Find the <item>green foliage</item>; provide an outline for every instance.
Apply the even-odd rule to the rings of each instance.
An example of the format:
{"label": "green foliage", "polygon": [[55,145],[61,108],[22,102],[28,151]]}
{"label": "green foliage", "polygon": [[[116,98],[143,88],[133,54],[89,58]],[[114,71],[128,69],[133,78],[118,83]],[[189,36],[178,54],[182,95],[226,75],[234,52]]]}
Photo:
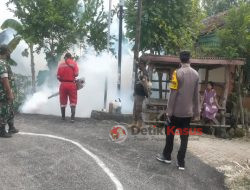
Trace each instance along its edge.
{"label": "green foliage", "polygon": [[[199,0],[175,0],[171,1],[159,0],[155,1],[149,0],[143,0],[143,7],[142,18],[141,45],[140,50],[144,52],[149,50],[153,52],[168,54],[176,54],[182,49],[192,49],[195,41],[199,33],[199,28],[201,28],[201,22],[202,15],[199,3]],[[130,40],[134,41],[136,29],[136,18],[137,12],[136,4],[137,4],[135,0],[127,0],[126,3],[127,10],[125,16],[125,21],[127,25],[127,36]]]}
{"label": "green foliage", "polygon": [[[15,34],[13,39],[10,41],[8,45],[12,53],[16,48],[18,44],[19,44],[21,40],[25,40],[25,41],[29,46],[29,47],[31,54],[31,66],[32,80],[33,78],[32,84],[33,88],[33,92],[35,92],[35,70],[34,65],[35,65],[33,57],[34,52],[33,49],[33,42],[30,37],[26,36],[23,32],[26,29],[24,25],[23,25],[19,22],[13,19],[9,19],[5,20],[1,27],[3,29],[10,28],[16,31],[16,34]],[[22,55],[28,57],[29,54],[27,49],[25,49],[22,53]],[[11,65],[17,65],[16,63],[12,61],[13,64]]]}
{"label": "green foliage", "polygon": [[59,58],[64,52],[74,45],[80,42],[81,44],[87,42],[92,45],[98,52],[106,48],[105,43],[106,36],[105,29],[107,25],[106,19],[106,15],[103,11],[103,0],[83,0],[85,1],[72,0],[9,0],[8,5],[14,5],[15,8],[11,9],[14,13],[16,17],[20,20],[24,27],[20,34],[31,42],[38,45],[37,51],[44,50],[49,68],[52,69],[56,67]]}
{"label": "green foliage", "polygon": [[1,26],[1,29],[5,29],[10,28],[16,31],[17,33],[11,41],[9,42],[8,47],[9,47],[11,52],[13,52],[22,39],[22,36],[19,34],[22,32],[23,28],[23,26],[17,21],[13,19],[9,19],[5,20]]}
{"label": "green foliage", "polygon": [[17,63],[12,59],[11,58],[8,62],[9,65],[13,66],[17,66]]}
{"label": "green foliage", "polygon": [[24,102],[27,95],[31,93],[31,78],[27,76],[25,76],[18,74],[14,74],[15,82],[16,83],[15,96],[14,107],[16,112],[18,111],[20,107]]}
{"label": "green foliage", "polygon": [[221,12],[228,10],[235,6],[238,6],[240,3],[245,2],[249,2],[249,0],[202,0],[202,5],[205,11],[208,16],[214,15]]}
{"label": "green foliage", "polygon": [[16,31],[16,35],[14,35],[14,38],[10,41],[8,45],[12,53],[16,48],[18,44],[19,44],[21,40],[25,40],[27,42],[28,40],[23,38],[25,37],[21,35],[23,30],[24,30],[24,28],[22,24],[16,20],[12,19],[8,19],[6,20],[5,20],[1,26],[1,29],[5,29],[10,28]]}
{"label": "green foliage", "polygon": [[27,0],[9,0],[9,4],[13,4],[16,6],[13,10],[14,14],[20,20],[24,27],[20,34],[31,43],[38,44],[38,50],[41,50],[43,47],[47,57],[51,57],[63,52],[68,48],[70,44],[75,42],[74,34],[75,32],[75,25],[77,10],[78,0],[66,0],[60,1],[52,0],[42,0],[44,1],[36,0],[31,1]]}
{"label": "green foliage", "polygon": [[107,19],[108,15],[104,11],[103,0],[90,0],[85,2],[83,6],[83,10],[81,10],[80,17],[78,25],[78,31],[77,31],[79,42],[80,40],[80,46],[84,48],[88,45],[92,45],[98,53],[102,51],[107,48],[107,30],[108,24]]}
{"label": "green foliage", "polygon": [[245,77],[246,75],[249,82],[250,80],[250,4],[248,3],[243,3],[238,7],[232,8],[229,12],[226,18],[226,23],[222,30],[218,30],[217,34],[220,40],[220,47],[219,51],[220,55],[226,57],[230,58],[234,58],[239,57],[246,58],[247,63],[244,68],[245,72]]}
{"label": "green foliage", "polygon": [[21,36],[17,36],[15,37],[9,42],[8,46],[11,52],[13,52],[16,48],[22,39]]}
{"label": "green foliage", "polygon": [[234,7],[230,9],[225,17],[225,23],[221,30],[216,31],[216,35],[219,41],[219,47],[202,47],[200,55],[205,56],[209,56],[224,57],[232,59],[241,57],[242,58],[246,58],[246,63],[247,63],[244,67],[244,71],[245,81],[250,81],[250,3],[241,3],[238,7]]}
{"label": "green foliage", "polygon": [[1,27],[1,29],[4,29],[11,28],[19,33],[23,30],[23,28],[22,24],[17,21],[13,19],[8,19],[4,21]]}
{"label": "green foliage", "polygon": [[245,4],[241,4],[238,8],[233,8],[231,9],[226,17],[225,21],[226,21],[225,25],[222,29],[217,32],[217,34],[220,40],[221,52],[220,50],[221,55],[227,57],[231,58],[240,57],[250,57],[250,4],[244,3]]}

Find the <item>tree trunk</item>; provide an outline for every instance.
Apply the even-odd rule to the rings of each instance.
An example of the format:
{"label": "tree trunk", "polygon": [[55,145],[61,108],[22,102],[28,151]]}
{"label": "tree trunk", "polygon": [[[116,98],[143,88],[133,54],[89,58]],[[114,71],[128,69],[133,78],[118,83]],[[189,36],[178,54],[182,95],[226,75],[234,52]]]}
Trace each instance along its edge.
{"label": "tree trunk", "polygon": [[135,88],[136,81],[138,77],[137,78],[138,63],[139,57],[140,45],[141,29],[141,25],[142,9],[142,0],[138,0],[138,4],[137,5],[138,9],[137,12],[136,29],[135,45],[134,48],[134,56],[133,73],[133,84]]}
{"label": "tree trunk", "polygon": [[30,48],[31,62],[31,67],[32,81],[32,92],[35,93],[36,91],[36,85],[35,72],[35,68],[34,57],[33,44],[30,44]]}

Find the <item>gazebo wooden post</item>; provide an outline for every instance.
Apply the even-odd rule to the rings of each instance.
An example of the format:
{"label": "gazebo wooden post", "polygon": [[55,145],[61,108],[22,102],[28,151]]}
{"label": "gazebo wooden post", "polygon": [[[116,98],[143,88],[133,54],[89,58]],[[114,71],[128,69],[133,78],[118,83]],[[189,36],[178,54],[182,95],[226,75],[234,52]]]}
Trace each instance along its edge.
{"label": "gazebo wooden post", "polygon": [[168,92],[171,92],[167,90],[171,90],[168,88],[168,84],[171,79],[171,71],[169,68],[166,73],[167,74],[166,79],[168,82],[166,82],[166,86],[165,99],[167,99],[167,96]]}
{"label": "gazebo wooden post", "polygon": [[243,69],[241,67],[237,66],[238,74],[239,75],[238,78],[239,76],[237,87],[237,96],[239,109],[240,111],[240,115],[241,123],[243,126],[243,128],[245,124],[244,119],[245,121],[244,117],[245,116],[244,114],[244,110],[242,100],[243,102],[242,97],[242,95],[241,84],[243,80]]}
{"label": "gazebo wooden post", "polygon": [[207,85],[209,78],[209,70],[210,69],[206,68],[205,78],[205,82]]}
{"label": "gazebo wooden post", "polygon": [[[153,82],[152,81],[153,77],[153,64],[152,66],[149,62],[148,65],[148,77],[149,81]],[[151,96],[151,92],[150,90],[149,97]]]}
{"label": "gazebo wooden post", "polygon": [[148,67],[148,77],[150,81],[152,81],[153,75],[153,65],[149,64]]}
{"label": "gazebo wooden post", "polygon": [[162,81],[163,73],[159,71],[156,73],[158,73],[159,85],[159,98],[162,99]]}
{"label": "gazebo wooden post", "polygon": [[226,116],[225,118],[226,108],[227,100],[229,91],[230,81],[230,69],[229,67],[231,66],[227,65],[225,67],[225,71],[224,75],[225,79],[225,85],[224,92],[223,96],[222,107],[224,110],[222,112],[222,117],[221,124],[224,125],[226,124]]}

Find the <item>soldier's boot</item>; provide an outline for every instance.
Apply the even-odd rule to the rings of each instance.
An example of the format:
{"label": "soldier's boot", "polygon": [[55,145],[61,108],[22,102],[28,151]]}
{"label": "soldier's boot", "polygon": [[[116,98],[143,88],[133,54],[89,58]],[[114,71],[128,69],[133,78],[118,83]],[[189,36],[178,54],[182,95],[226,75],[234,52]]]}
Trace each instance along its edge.
{"label": "soldier's boot", "polygon": [[66,108],[65,107],[61,107],[61,112],[62,120],[65,120],[65,110]]}
{"label": "soldier's boot", "polygon": [[9,122],[8,123],[9,129],[8,133],[12,134],[20,132],[19,131],[19,130],[15,128],[14,123],[15,122],[11,121]]}
{"label": "soldier's boot", "polygon": [[12,135],[6,132],[5,127],[5,125],[1,125],[0,128],[0,137],[3,138],[8,138],[12,137]]}
{"label": "soldier's boot", "polygon": [[75,106],[71,106],[71,123],[74,123],[75,119],[75,113],[76,107]]}
{"label": "soldier's boot", "polygon": [[135,121],[133,121],[132,124],[129,125],[128,128],[137,127],[137,122]]}

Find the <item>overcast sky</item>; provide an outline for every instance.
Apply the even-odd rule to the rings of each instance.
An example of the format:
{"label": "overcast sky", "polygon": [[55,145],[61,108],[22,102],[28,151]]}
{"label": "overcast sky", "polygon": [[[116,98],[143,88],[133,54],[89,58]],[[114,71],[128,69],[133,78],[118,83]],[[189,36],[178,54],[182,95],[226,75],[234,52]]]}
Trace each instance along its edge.
{"label": "overcast sky", "polygon": [[8,10],[6,4],[8,1],[6,0],[1,0],[0,3],[0,12],[1,14],[0,19],[0,23],[1,25],[3,21],[9,18],[13,18],[13,14]]}

